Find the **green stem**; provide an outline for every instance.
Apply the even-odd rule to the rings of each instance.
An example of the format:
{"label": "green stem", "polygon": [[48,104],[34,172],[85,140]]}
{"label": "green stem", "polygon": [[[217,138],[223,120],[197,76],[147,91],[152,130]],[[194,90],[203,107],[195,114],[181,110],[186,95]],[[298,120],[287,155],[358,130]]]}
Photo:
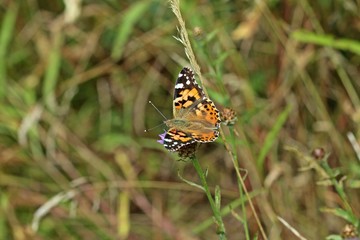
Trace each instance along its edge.
{"label": "green stem", "polygon": [[214,217],[217,225],[218,226],[217,233],[219,235],[219,239],[224,240],[226,240],[226,233],[224,224],[222,218],[221,213],[219,208],[217,208],[214,200],[208,187],[205,174],[201,167],[199,162],[195,156],[191,160],[200,178],[201,183],[204,190],[206,194],[213,212]]}
{"label": "green stem", "polygon": [[347,196],[345,192],[344,191],[342,184],[337,181],[334,175],[333,170],[329,165],[328,162],[323,160],[321,163],[321,165],[330,177],[330,179],[337,192],[342,200],[345,207],[347,211],[353,213],[353,211],[350,204],[349,204]]}
{"label": "green stem", "polygon": [[[246,212],[245,201],[242,201],[241,203],[241,207],[243,215],[242,221],[244,228],[245,235],[247,240],[250,240],[250,235],[248,227]],[[236,144],[235,146],[236,141],[233,127],[231,126],[229,126],[230,133],[232,142],[232,148],[235,149],[236,149]],[[239,177],[237,182],[240,195],[240,199],[244,199],[245,196],[244,192],[245,190],[242,186]],[[234,167],[238,169],[240,168],[237,156],[237,151],[234,151],[230,154],[233,154],[234,163]]]}

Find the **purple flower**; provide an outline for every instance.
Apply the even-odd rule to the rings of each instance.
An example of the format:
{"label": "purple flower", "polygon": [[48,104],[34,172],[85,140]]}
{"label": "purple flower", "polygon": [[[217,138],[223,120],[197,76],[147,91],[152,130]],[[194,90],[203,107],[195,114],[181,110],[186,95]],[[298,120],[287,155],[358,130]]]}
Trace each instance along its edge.
{"label": "purple flower", "polygon": [[166,130],[164,133],[159,135],[161,139],[159,140],[156,141],[160,143],[160,144],[164,144],[165,134],[166,136]]}

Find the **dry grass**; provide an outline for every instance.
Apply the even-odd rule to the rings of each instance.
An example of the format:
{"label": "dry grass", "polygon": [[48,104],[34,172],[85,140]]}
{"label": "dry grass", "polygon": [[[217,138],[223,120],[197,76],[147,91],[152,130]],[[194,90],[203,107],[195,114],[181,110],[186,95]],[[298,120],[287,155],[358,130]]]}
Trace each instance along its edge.
{"label": "dry grass", "polygon": [[[302,1],[295,2],[207,1],[180,1],[180,10],[185,28],[180,24],[167,1],[56,1],[3,1],[0,5],[0,110],[0,239],[286,239],[340,239],[344,229],[355,232],[359,228],[360,204],[360,82],[359,3],[354,1],[320,2]],[[163,120],[148,103],[149,99],[170,119],[172,112],[172,94],[176,76],[181,67],[192,64],[209,95],[222,111],[228,106],[236,111],[238,120],[233,126],[222,126],[222,135],[216,142],[200,145],[196,157],[207,174],[206,180],[218,212],[218,216],[202,189],[196,187],[200,182],[197,172],[189,161],[177,161],[179,157],[166,151],[156,140],[162,128],[144,134],[143,130],[157,125]],[[224,224],[226,235],[218,234],[214,218]]]}

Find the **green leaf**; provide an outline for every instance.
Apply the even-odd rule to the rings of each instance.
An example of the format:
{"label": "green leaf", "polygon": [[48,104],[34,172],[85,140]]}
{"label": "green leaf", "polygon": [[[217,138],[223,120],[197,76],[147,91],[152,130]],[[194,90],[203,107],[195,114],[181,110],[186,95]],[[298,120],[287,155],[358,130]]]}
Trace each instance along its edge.
{"label": "green leaf", "polygon": [[180,171],[178,171],[178,177],[183,181],[191,186],[195,187],[202,190],[203,191],[205,191],[204,187],[194,182],[188,180],[182,177],[182,174],[181,176]]}
{"label": "green leaf", "polygon": [[343,238],[339,235],[330,235],[326,237],[326,240],[343,240]]}
{"label": "green leaf", "polygon": [[112,58],[115,60],[119,60],[121,57],[125,48],[125,44],[127,43],[130,36],[134,28],[135,23],[143,18],[145,12],[148,8],[148,7],[151,2],[152,1],[142,1],[132,5],[129,9],[124,15],[120,24],[117,30],[117,35],[114,42],[112,50]]}
{"label": "green leaf", "polygon": [[59,77],[61,57],[61,54],[60,54],[62,46],[63,40],[63,36],[61,32],[59,32],[55,34],[55,38],[53,42],[52,43],[52,48],[49,57],[49,61],[45,74],[42,91],[43,96],[46,104],[49,108],[49,109],[53,109],[55,100],[55,91],[56,87]]}
{"label": "green leaf", "polygon": [[8,235],[8,231],[9,229],[7,225],[7,216],[6,212],[9,208],[9,199],[8,195],[4,192],[0,191],[0,214],[0,239],[6,239]]}
{"label": "green leaf", "polygon": [[0,63],[1,61],[0,68],[0,100],[6,93],[6,83],[7,75],[6,71],[7,61],[8,56],[7,55],[7,51],[9,50],[9,46],[11,43],[11,41],[14,31],[18,9],[18,5],[14,3],[12,3],[6,10],[4,17],[1,21],[2,22],[1,26],[0,35]]}
{"label": "green leaf", "polygon": [[354,224],[352,225],[358,226],[359,222],[359,219],[358,219],[350,212],[340,208],[322,208],[321,211],[334,214],[335,215],[344,219],[348,222]]}
{"label": "green leaf", "polygon": [[292,38],[300,42],[307,43],[311,43],[323,46],[335,48],[341,50],[346,50],[354,53],[360,55],[360,42],[355,40],[349,39],[344,38],[336,39],[331,35],[319,34],[303,30],[298,30],[294,32],[293,32],[291,36],[291,38]]}
{"label": "green leaf", "polygon": [[290,112],[292,108],[290,104],[287,107],[280,115],[277,119],[273,127],[267,135],[263,146],[260,151],[259,155],[256,162],[257,164],[258,169],[262,169],[263,164],[264,166],[264,161],[266,156],[271,148],[274,142],[276,142],[276,139],[282,127],[286,121]]}
{"label": "green leaf", "polygon": [[217,207],[220,211],[221,209],[221,191],[219,186],[217,185],[216,184],[215,191],[215,201],[216,209]]}

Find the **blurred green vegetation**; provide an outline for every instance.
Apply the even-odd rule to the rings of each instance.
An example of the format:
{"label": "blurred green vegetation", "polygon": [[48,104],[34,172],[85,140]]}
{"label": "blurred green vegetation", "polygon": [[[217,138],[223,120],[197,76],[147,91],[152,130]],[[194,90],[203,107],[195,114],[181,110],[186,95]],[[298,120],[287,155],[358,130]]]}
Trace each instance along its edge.
{"label": "blurred green vegetation", "polygon": [[[0,239],[218,239],[211,209],[204,193],[181,179],[199,183],[195,168],[187,161],[183,161],[156,142],[164,125],[144,134],[144,130],[160,124],[164,119],[147,103],[150,99],[168,118],[172,118],[172,94],[176,77],[181,68],[189,65],[182,44],[176,40],[178,22],[167,1],[113,1],[64,0],[42,1],[4,1],[0,4]],[[197,153],[198,160],[207,171],[207,180],[212,192],[219,186],[223,219],[228,239],[319,239],[341,239],[340,234],[351,224],[359,230],[360,202],[360,41],[360,3],[356,1],[198,1],[182,0],[180,4],[193,49],[205,80],[205,87],[219,109],[230,108],[236,111],[238,120],[234,126],[222,126],[223,135],[216,142],[201,145]],[[235,157],[266,236],[261,235],[253,213],[238,186],[238,179],[230,157]],[[295,236],[295,231],[304,238]]]}

